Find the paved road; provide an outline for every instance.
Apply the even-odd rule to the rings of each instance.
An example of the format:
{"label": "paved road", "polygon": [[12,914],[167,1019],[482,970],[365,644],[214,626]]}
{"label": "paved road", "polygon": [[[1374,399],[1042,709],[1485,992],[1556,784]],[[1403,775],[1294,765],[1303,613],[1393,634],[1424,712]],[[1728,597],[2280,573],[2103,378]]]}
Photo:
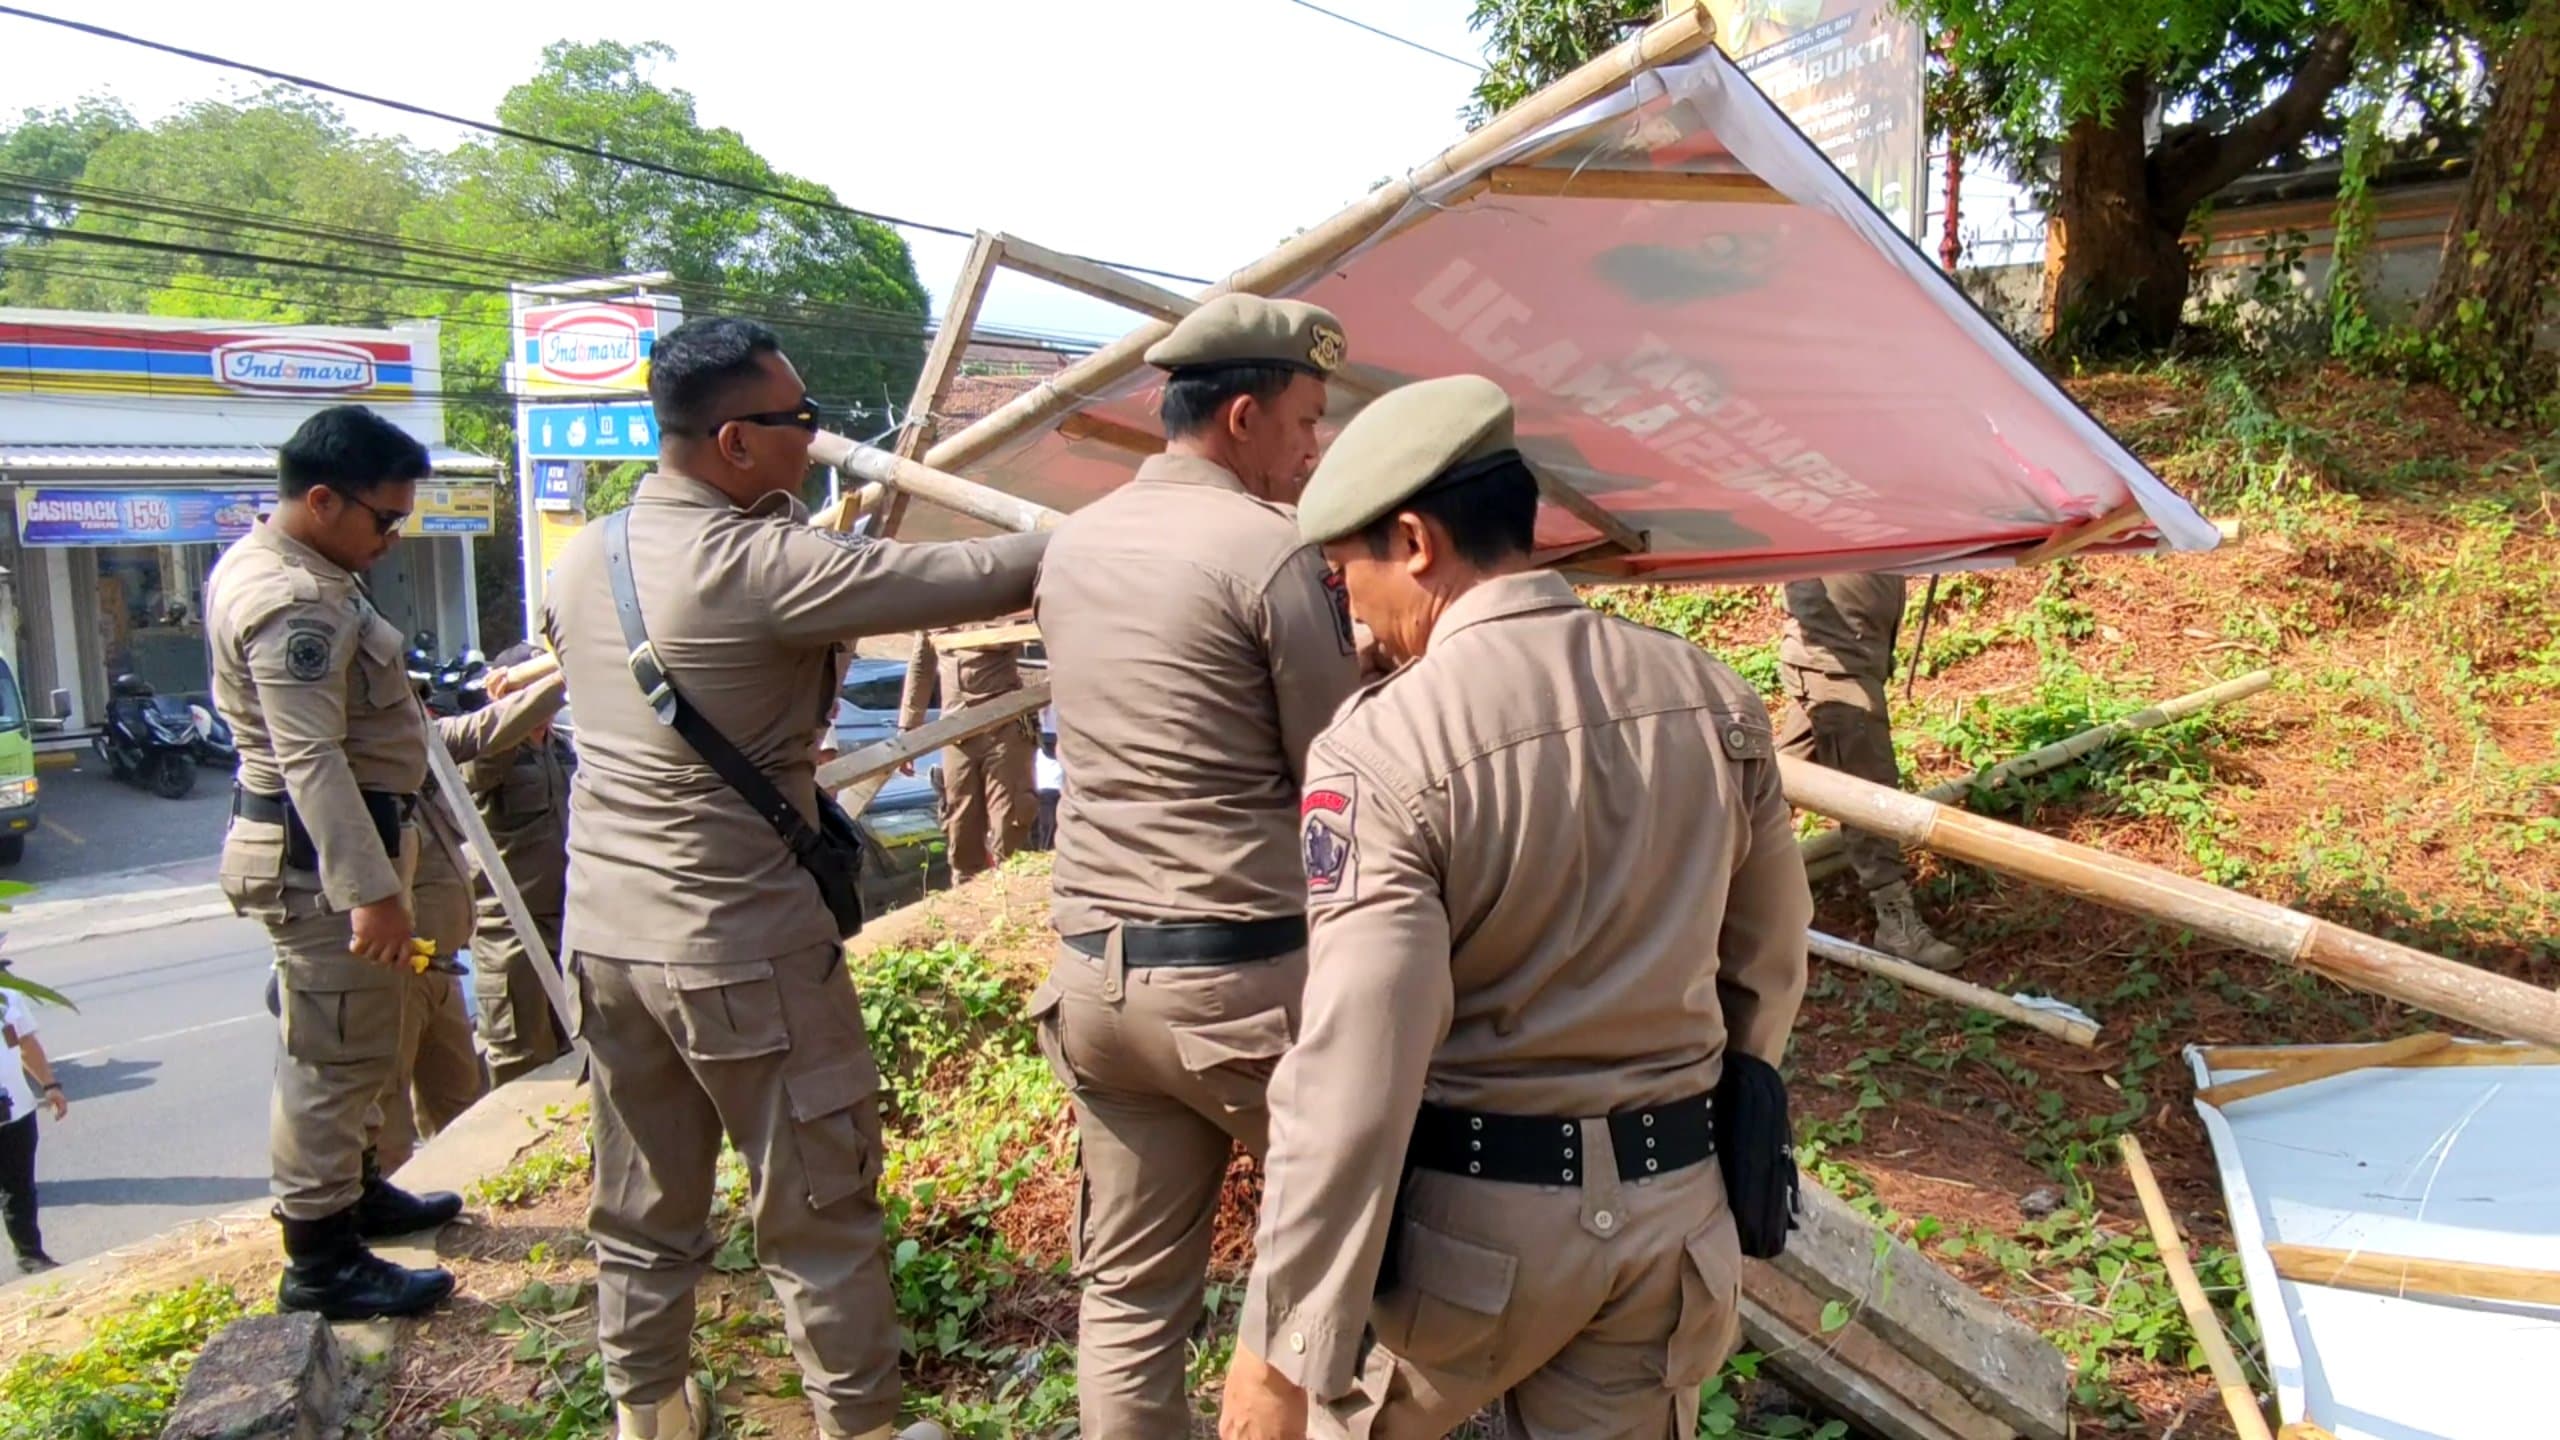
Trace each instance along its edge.
{"label": "paved road", "polygon": [[[40,1118],[39,1191],[48,1250],[65,1261],[149,1237],[183,1221],[237,1208],[266,1195],[268,1107],[276,1034],[262,1001],[270,953],[256,924],[228,918],[175,925],[13,954],[18,972],[65,991],[81,1011],[40,1011],[41,1033],[73,1107],[64,1122]],[[148,891],[100,905],[143,911],[157,902]]]}
{"label": "paved road", "polygon": [[200,768],[194,792],[179,801],[164,800],[137,786],[113,780],[96,756],[84,754],[75,769],[42,769],[38,775],[43,815],[19,865],[0,870],[0,878],[42,886],[68,878],[126,871],[200,858],[218,852],[228,815],[230,772],[221,768]]}

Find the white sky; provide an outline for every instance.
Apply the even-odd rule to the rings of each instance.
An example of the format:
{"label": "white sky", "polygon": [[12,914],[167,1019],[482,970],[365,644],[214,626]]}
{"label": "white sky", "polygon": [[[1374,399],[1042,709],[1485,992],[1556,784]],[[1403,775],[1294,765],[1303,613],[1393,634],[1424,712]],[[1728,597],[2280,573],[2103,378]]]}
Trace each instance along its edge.
{"label": "white sky", "polygon": [[[237,7],[155,0],[24,0],[30,8],[476,118],[491,119],[505,90],[535,73],[543,45],[558,39],[667,42],[679,55],[654,78],[693,93],[702,122],[734,129],[776,166],[831,186],[844,203],[948,226],[1007,231],[1052,248],[1208,277],[1221,276],[1456,140],[1473,73],[1282,0],[875,0],[773,7],[573,0],[531,5],[455,0],[413,10],[282,1]],[[247,75],[0,15],[0,108],[49,107],[108,92],[148,120],[196,98],[233,95],[261,83]],[[983,318],[994,324],[1111,338],[1133,323],[1128,313],[1017,275],[998,279]],[[1457,56],[1477,57],[1466,0],[1323,0],[1327,7]],[[354,126],[444,150],[468,132],[356,102],[337,102]],[[938,316],[966,249],[965,240],[905,232]]]}

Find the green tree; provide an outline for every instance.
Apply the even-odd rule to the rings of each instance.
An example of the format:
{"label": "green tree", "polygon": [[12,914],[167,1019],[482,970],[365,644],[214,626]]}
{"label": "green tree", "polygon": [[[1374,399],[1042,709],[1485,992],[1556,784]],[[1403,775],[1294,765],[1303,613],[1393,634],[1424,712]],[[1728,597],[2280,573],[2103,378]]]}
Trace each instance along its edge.
{"label": "green tree", "polygon": [[0,274],[5,274],[9,256],[16,246],[38,242],[19,226],[55,226],[70,219],[74,209],[60,193],[60,186],[79,181],[92,154],[109,140],[134,128],[135,122],[122,105],[109,97],[90,97],[67,109],[25,110],[17,124],[0,131],[0,228],[0,252]]}
{"label": "green tree", "polygon": [[1628,32],[1662,13],[1658,0],[1475,0],[1469,19],[1470,29],[1482,34],[1487,66],[1464,117],[1476,126],[1619,43]]}
{"label": "green tree", "polygon": [[2438,374],[2475,410],[2496,414],[2512,413],[2551,384],[2551,368],[2533,357],[2537,331],[2560,284],[2560,0],[2534,0],[2500,40],[2493,102],[2476,150],[2471,175],[2449,230],[2439,270],[2416,320]]}

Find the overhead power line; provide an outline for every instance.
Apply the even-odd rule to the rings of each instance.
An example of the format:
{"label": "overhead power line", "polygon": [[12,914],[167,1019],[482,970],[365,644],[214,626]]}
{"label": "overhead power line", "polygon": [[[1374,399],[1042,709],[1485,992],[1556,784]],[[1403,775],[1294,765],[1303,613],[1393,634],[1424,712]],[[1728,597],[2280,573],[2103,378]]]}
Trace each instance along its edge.
{"label": "overhead power line", "polygon": [[[283,83],[553,150],[775,201],[965,240],[975,237],[971,230],[908,219],[756,183],[729,179],[496,123],[474,119],[412,103],[59,16],[0,3],[0,13]],[[1195,285],[1211,283],[1199,277],[1088,256],[1078,256],[1095,264]]]}
{"label": "overhead power line", "polygon": [[1462,67],[1474,73],[1483,74],[1485,66],[1332,10],[1308,0],[1290,0],[1290,3],[1392,42]]}

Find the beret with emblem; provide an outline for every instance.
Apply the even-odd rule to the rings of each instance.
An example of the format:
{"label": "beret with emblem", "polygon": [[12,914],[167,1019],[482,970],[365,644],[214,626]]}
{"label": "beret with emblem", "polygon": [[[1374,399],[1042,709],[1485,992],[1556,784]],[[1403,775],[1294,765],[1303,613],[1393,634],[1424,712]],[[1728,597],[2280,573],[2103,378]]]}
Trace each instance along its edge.
{"label": "beret with emblem", "polygon": [[1326,379],[1341,365],[1346,353],[1345,333],[1334,314],[1311,304],[1229,292],[1209,300],[1184,317],[1167,336],[1146,351],[1145,363],[1169,371],[1244,364],[1284,364]]}
{"label": "beret with emblem", "polygon": [[1298,518],[1302,538],[1320,544],[1354,534],[1426,489],[1459,483],[1517,461],[1512,403],[1500,385],[1482,376],[1460,375],[1422,381],[1391,390],[1367,406],[1347,424],[1324,455],[1299,501]]}

